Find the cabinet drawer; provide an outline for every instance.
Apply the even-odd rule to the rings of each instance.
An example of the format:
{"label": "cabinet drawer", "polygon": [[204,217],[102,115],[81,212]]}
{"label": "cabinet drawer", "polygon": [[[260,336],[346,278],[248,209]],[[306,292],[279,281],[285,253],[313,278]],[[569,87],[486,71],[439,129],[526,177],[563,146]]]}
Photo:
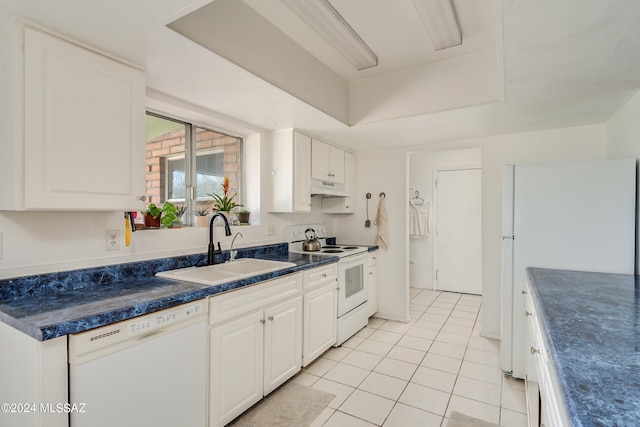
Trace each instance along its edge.
{"label": "cabinet drawer", "polygon": [[228,293],[217,296],[210,297],[209,306],[209,324],[215,324],[269,305],[276,302],[299,295],[302,290],[302,273],[296,273],[268,281],[262,282],[252,286]]}
{"label": "cabinet drawer", "polygon": [[306,291],[317,287],[330,282],[335,282],[337,279],[337,264],[332,264],[330,265],[324,266],[304,271],[303,274],[303,289]]}

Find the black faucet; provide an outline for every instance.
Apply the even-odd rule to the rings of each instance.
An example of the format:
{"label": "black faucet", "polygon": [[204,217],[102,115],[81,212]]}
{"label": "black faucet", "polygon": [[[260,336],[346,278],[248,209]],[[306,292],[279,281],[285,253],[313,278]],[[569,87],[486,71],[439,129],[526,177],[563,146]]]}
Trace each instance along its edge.
{"label": "black faucet", "polygon": [[209,227],[209,235],[208,256],[207,265],[211,265],[215,264],[215,255],[221,253],[220,242],[218,242],[218,248],[216,251],[213,241],[213,224],[217,216],[221,216],[224,222],[225,236],[231,236],[231,230],[226,216],[219,212],[211,216]]}

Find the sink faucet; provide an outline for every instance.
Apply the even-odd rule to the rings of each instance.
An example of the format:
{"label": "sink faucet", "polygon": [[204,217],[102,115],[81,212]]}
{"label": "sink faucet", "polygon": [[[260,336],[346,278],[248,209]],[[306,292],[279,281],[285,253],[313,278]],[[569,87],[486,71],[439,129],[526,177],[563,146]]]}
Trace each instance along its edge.
{"label": "sink faucet", "polygon": [[234,236],[231,243],[230,254],[229,262],[233,262],[237,253],[237,251],[234,251],[233,247],[235,240],[238,236],[243,237],[243,236],[241,232],[237,232]]}
{"label": "sink faucet", "polygon": [[218,248],[216,251],[213,241],[213,225],[216,217],[221,216],[224,222],[225,235],[230,237],[231,233],[229,224],[227,219],[222,213],[218,212],[211,217],[209,225],[209,235],[208,256],[207,265],[211,265],[215,264],[215,255],[221,253],[220,243],[218,240]]}

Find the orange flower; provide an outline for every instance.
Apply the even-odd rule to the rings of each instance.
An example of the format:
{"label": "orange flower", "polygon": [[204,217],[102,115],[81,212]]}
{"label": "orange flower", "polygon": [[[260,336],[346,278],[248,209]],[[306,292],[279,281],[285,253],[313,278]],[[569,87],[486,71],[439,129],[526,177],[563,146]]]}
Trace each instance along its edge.
{"label": "orange flower", "polygon": [[223,190],[223,194],[226,196],[228,192],[230,185],[230,181],[228,176],[225,176],[224,179],[223,183],[221,186]]}
{"label": "orange flower", "polygon": [[225,175],[223,183],[221,187],[223,191],[223,195],[221,196],[217,194],[206,194],[213,198],[215,202],[215,209],[219,211],[230,211],[238,206],[244,206],[241,204],[237,204],[232,200],[236,197],[237,193],[232,194],[234,195],[229,196],[230,181],[227,175],[226,177]]}

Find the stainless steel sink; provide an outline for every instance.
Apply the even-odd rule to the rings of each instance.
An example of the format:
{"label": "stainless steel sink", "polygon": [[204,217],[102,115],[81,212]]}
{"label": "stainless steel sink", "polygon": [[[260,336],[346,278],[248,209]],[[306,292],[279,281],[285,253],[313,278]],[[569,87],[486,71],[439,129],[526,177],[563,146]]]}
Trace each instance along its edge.
{"label": "stainless steel sink", "polygon": [[242,278],[259,275],[287,268],[293,267],[297,264],[287,262],[248,258],[244,258],[231,262],[199,267],[192,267],[166,271],[156,273],[156,276],[203,284],[212,286],[241,279]]}

